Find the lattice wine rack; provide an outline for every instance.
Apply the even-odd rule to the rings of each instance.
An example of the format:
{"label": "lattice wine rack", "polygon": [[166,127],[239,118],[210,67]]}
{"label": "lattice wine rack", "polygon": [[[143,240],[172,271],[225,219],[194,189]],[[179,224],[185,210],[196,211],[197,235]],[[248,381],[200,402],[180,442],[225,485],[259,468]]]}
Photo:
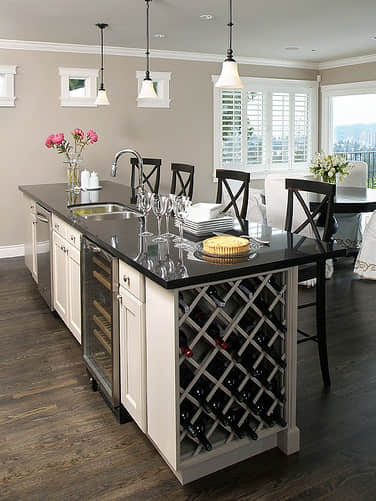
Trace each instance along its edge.
{"label": "lattice wine rack", "polygon": [[179,336],[180,354],[179,363],[180,385],[180,456],[183,461],[237,440],[257,440],[271,432],[276,432],[286,427],[286,292],[287,272],[278,272],[212,285],[202,286],[185,290],[179,292]]}

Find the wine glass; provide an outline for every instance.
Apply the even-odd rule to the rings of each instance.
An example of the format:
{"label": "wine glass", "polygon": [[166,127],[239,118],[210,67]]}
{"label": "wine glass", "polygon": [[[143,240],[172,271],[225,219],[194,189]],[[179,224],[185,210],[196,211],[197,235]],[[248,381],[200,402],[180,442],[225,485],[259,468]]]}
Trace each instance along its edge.
{"label": "wine glass", "polygon": [[152,196],[153,194],[149,192],[142,192],[138,194],[138,207],[142,214],[143,214],[144,220],[144,231],[140,234],[143,236],[149,236],[153,235],[151,232],[147,231],[147,216],[149,213],[152,207],[151,202]]}
{"label": "wine glass", "polygon": [[183,250],[180,246],[179,251],[179,257],[177,262],[175,266],[175,277],[178,278],[187,278],[188,276],[188,272],[183,260]]}
{"label": "wine glass", "polygon": [[184,222],[188,214],[189,209],[191,205],[191,202],[189,198],[184,196],[176,197],[174,209],[175,215],[177,219],[179,227],[179,237],[173,241],[176,242],[175,247],[182,248],[187,247],[183,237],[183,228]]}
{"label": "wine glass", "polygon": [[165,214],[166,218],[166,232],[162,236],[166,238],[170,238],[175,237],[175,234],[171,233],[169,230],[169,223],[170,217],[173,211],[175,198],[177,196],[173,194],[169,194],[166,198],[167,198],[166,203],[166,210]]}
{"label": "wine glass", "polygon": [[166,197],[162,196],[158,194],[153,194],[152,199],[152,209],[154,214],[157,218],[158,226],[158,236],[153,239],[154,242],[164,242],[165,238],[161,236],[161,220],[166,211]]}

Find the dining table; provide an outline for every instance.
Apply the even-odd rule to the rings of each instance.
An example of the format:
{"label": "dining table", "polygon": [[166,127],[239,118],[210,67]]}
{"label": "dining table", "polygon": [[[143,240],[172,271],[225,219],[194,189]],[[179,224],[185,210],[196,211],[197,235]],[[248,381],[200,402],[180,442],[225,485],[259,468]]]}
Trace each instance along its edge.
{"label": "dining table", "polygon": [[[334,214],[365,213],[376,211],[376,189],[353,187],[345,187],[337,186],[334,204]],[[318,201],[311,201],[310,204],[311,211],[315,209],[319,203]]]}

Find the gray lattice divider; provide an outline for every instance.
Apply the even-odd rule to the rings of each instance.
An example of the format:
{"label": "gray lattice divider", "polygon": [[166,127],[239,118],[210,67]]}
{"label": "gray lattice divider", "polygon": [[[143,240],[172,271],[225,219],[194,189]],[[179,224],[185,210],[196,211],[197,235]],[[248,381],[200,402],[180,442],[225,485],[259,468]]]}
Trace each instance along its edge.
{"label": "gray lattice divider", "polygon": [[[207,413],[190,393],[194,386],[202,377],[213,385],[206,398],[209,403],[218,390],[230,398],[222,410],[225,415],[234,403],[243,411],[237,423],[240,428],[248,418],[252,417],[260,423],[256,431],[261,432],[267,425],[260,416],[255,414],[244,402],[239,402],[228,388],[223,383],[228,374],[235,368],[243,376],[241,381],[238,385],[238,391],[242,391],[249,381],[258,389],[252,403],[256,404],[263,395],[267,395],[272,403],[267,410],[268,416],[275,411],[275,407],[280,406],[282,417],[284,413],[284,404],[239,362],[233,358],[229,352],[220,348],[212,337],[208,334],[207,329],[217,319],[224,328],[221,337],[225,342],[234,334],[241,337],[243,343],[238,352],[240,358],[248,347],[258,355],[253,364],[254,370],[266,360],[271,368],[267,379],[270,383],[275,377],[277,373],[280,378],[280,386],[279,391],[280,395],[285,395],[284,380],[284,369],[253,339],[260,330],[266,324],[272,333],[267,346],[271,349],[277,342],[281,343],[281,359],[285,359],[284,347],[285,339],[285,332],[280,330],[269,317],[265,315],[255,303],[261,292],[266,291],[272,298],[268,303],[268,311],[273,312],[278,304],[282,308],[281,323],[286,319],[285,302],[286,283],[282,283],[280,288],[276,288],[268,281],[276,274],[271,273],[255,278],[260,282],[250,299],[240,287],[244,279],[226,282],[229,289],[223,298],[226,303],[235,295],[241,303],[233,316],[215,302],[207,293],[209,286],[198,287],[189,289],[188,293],[193,296],[186,312],[181,313],[178,324],[179,328],[187,324],[193,335],[189,341],[189,346],[195,353],[195,348],[204,346],[206,353],[200,363],[193,358],[186,358],[184,354],[180,356],[179,362],[180,366],[184,361],[190,365],[194,375],[192,380],[185,389],[180,388],[180,405],[187,399],[196,409],[190,420],[193,425],[200,417],[205,416],[209,425],[206,430],[206,435],[209,441],[217,429],[226,434],[225,443],[240,439],[230,427],[224,425],[213,413]],[[211,363],[219,353],[227,360],[228,364],[222,374],[218,379],[209,372],[209,367]],[[202,301],[208,310],[205,324],[200,326],[191,318],[191,314]],[[247,333],[239,323],[249,311],[256,315],[259,319],[251,331]],[[189,435],[185,429],[181,428],[180,440],[182,444],[188,438],[196,447],[191,455],[196,456],[202,451],[202,446],[197,439]],[[282,272],[283,282],[286,282],[286,275]]]}

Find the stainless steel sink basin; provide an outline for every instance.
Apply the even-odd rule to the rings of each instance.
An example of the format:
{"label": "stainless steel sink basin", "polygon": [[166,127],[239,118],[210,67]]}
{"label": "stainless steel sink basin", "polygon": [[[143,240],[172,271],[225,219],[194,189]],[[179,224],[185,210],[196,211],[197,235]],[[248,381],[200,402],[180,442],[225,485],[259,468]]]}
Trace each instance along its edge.
{"label": "stainless steel sink basin", "polygon": [[85,204],[75,205],[69,206],[69,209],[75,214],[86,219],[95,220],[97,221],[110,219],[114,218],[119,219],[129,219],[133,217],[140,217],[141,215],[138,211],[125,205],[114,203],[99,203],[97,204]]}

